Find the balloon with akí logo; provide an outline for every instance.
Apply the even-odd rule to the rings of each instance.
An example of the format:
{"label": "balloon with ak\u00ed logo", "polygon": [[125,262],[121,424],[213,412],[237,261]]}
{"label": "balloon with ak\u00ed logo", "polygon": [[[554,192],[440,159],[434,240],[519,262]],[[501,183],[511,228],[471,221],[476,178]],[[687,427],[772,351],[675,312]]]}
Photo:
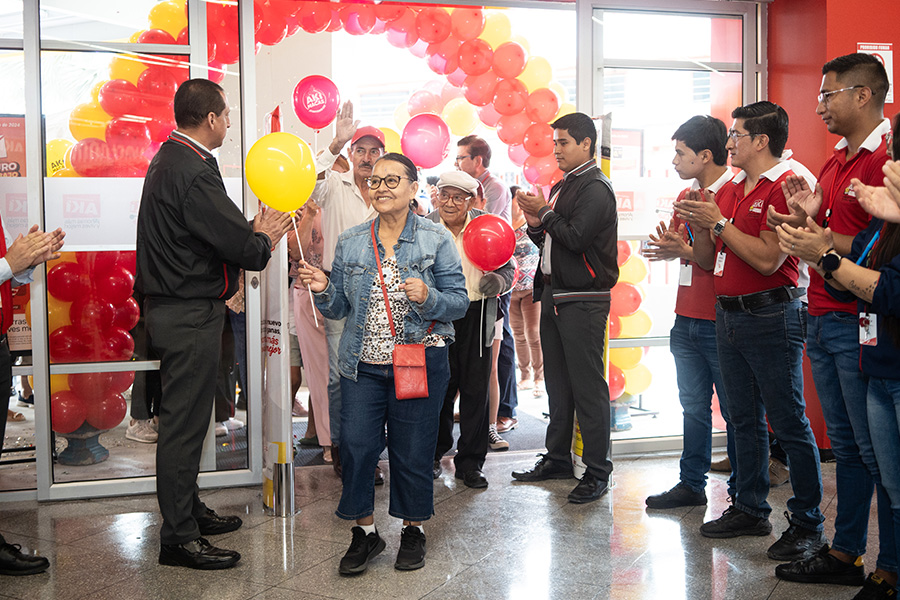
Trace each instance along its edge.
{"label": "balloon with ak\u00ed logo", "polygon": [[319,75],[312,75],[304,78],[296,86],[293,93],[293,104],[295,112],[301,122],[312,129],[319,130],[330,124],[336,117],[340,104],[340,95],[336,86],[329,78]]}

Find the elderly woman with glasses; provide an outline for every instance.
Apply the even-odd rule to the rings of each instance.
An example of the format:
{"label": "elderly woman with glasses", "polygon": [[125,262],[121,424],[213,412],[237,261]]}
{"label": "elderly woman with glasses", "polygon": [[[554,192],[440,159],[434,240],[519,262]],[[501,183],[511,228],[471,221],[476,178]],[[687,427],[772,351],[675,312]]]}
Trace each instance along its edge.
{"label": "elderly woman with glasses", "polygon": [[[298,272],[302,285],[309,285],[318,308],[326,318],[348,318],[340,343],[339,362],[343,403],[341,414],[342,437],[341,452],[343,491],[336,513],[341,519],[356,520],[349,549],[340,562],[339,574],[350,575],[365,572],[369,560],[384,550],[385,543],[374,526],[374,469],[387,441],[390,469],[390,514],[404,521],[395,567],[400,570],[420,569],[425,563],[425,536],[421,524],[434,514],[431,462],[438,434],[438,419],[449,378],[448,348],[455,338],[452,322],[466,313],[468,298],[459,255],[447,230],[412,213],[410,203],[418,191],[416,166],[404,155],[392,153],[380,157],[367,181],[371,203],[378,215],[375,219],[344,231],[339,238],[330,277],[304,262]],[[397,400],[391,355],[396,344],[425,343],[428,397]]]}

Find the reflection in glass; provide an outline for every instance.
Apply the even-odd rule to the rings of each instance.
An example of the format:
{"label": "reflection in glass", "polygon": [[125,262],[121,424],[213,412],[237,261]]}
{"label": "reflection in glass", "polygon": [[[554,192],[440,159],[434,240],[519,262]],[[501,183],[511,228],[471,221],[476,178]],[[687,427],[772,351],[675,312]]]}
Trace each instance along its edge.
{"label": "reflection in glass", "polygon": [[699,63],[714,62],[742,62],[742,19],[738,17],[638,13],[618,11],[603,11],[603,55],[606,60],[616,59],[682,61]]}
{"label": "reflection in glass", "polygon": [[41,0],[41,34],[43,39],[118,42],[134,42],[164,44],[187,44],[187,13],[184,0],[160,2],[156,0],[131,0],[124,2],[117,0]]}

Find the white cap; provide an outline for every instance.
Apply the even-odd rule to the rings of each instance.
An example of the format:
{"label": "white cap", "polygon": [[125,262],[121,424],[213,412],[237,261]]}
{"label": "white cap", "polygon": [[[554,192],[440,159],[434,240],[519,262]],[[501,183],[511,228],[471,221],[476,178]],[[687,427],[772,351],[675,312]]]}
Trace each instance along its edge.
{"label": "white cap", "polygon": [[441,175],[437,184],[438,189],[442,189],[445,187],[454,187],[467,192],[472,195],[476,195],[479,184],[477,180],[463,171],[449,171]]}

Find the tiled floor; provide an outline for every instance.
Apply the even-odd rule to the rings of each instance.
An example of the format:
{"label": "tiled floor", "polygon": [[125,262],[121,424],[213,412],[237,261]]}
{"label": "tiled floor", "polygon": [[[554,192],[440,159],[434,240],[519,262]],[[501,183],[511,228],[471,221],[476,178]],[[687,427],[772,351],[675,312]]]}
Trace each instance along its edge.
{"label": "tiled floor", "polygon": [[[851,599],[857,590],[838,586],[813,586],[779,582],[774,576],[775,563],[765,558],[765,550],[787,526],[782,514],[791,489],[788,484],[772,492],[774,534],[770,537],[711,540],[699,536],[698,525],[726,508],[724,478],[713,474],[709,486],[710,506],[668,511],[645,511],[644,498],[675,483],[678,466],[677,456],[625,457],[616,460],[615,486],[607,496],[593,504],[578,506],[565,502],[574,481],[554,481],[538,484],[511,483],[510,471],[533,463],[532,453],[490,454],[485,470],[491,486],[482,492],[468,489],[453,477],[451,464],[445,459],[445,475],[435,483],[436,516],[424,526],[429,542],[426,568],[411,572],[394,571],[392,562],[399,543],[399,522],[386,514],[391,472],[385,464],[388,485],[376,491],[376,522],[389,545],[361,577],[341,578],[336,567],[350,540],[349,524],[333,516],[341,488],[330,467],[306,467],[297,470],[297,502],[302,512],[291,519],[267,518],[262,509],[260,488],[226,489],[203,494],[207,504],[224,514],[239,513],[246,523],[239,531],[213,539],[216,544],[241,551],[243,557],[237,568],[216,572],[203,572],[157,565],[159,517],[154,496],[44,504],[33,502],[0,503],[0,530],[9,540],[39,549],[53,564],[46,574],[17,578],[0,576],[0,596],[25,599],[246,599],[378,599],[382,598],[473,599],[680,599]],[[834,466],[824,464],[826,531],[831,536],[834,513]]]}

